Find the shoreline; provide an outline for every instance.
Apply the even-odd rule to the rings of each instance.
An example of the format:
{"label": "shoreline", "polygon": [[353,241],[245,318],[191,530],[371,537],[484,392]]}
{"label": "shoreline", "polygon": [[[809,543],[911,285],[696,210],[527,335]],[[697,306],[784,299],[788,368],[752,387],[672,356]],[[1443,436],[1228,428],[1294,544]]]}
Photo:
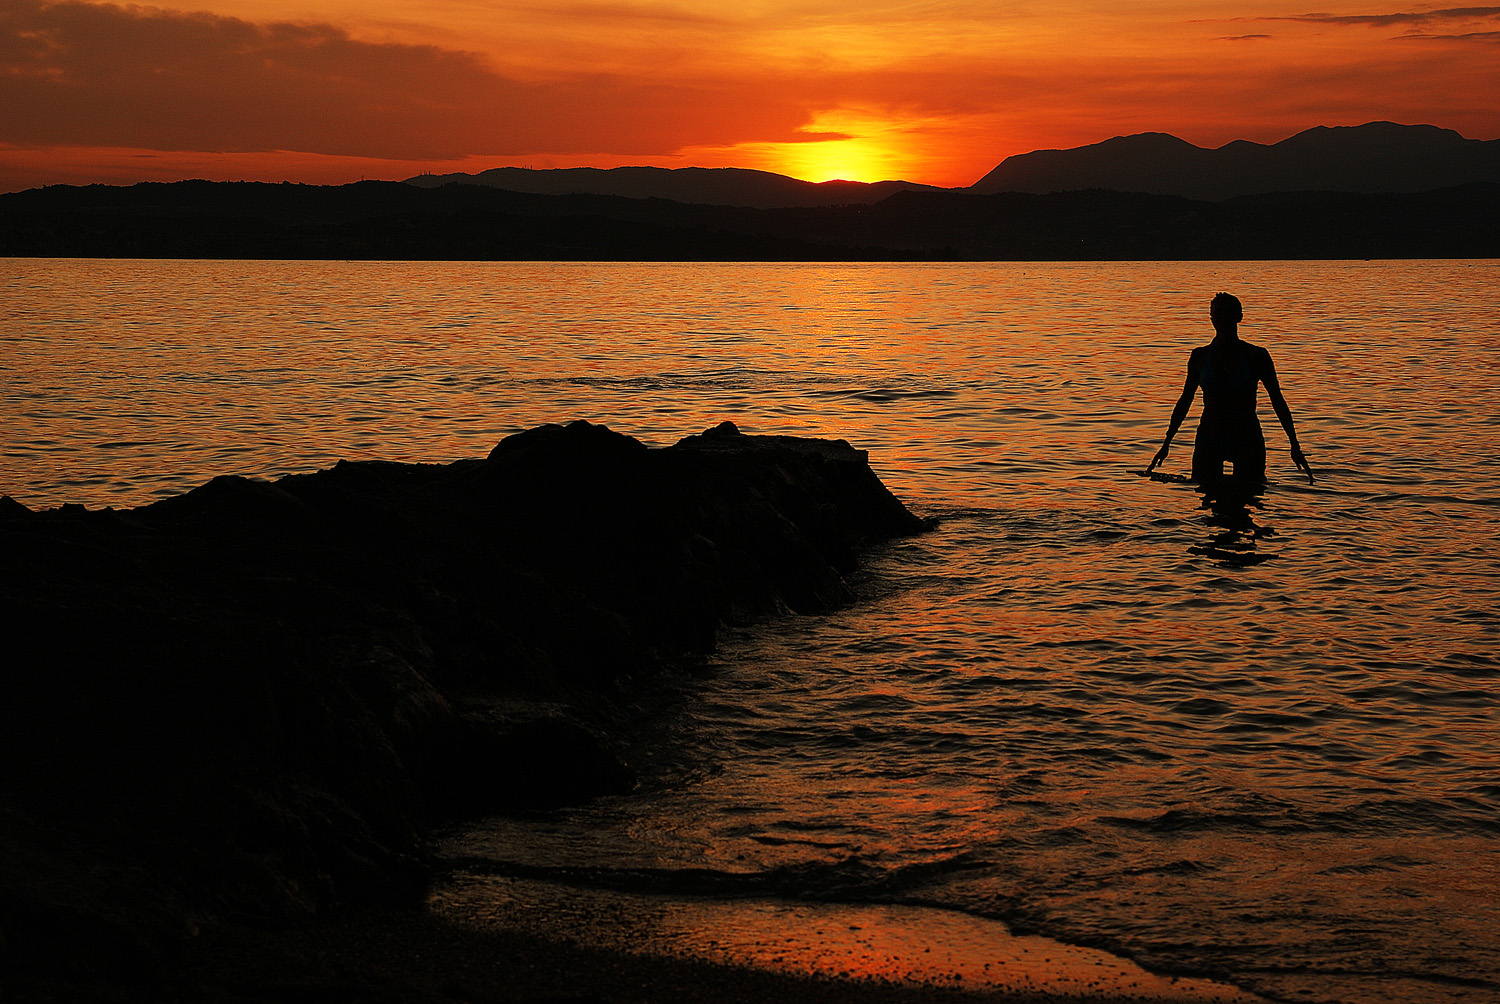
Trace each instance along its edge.
{"label": "shoreline", "polygon": [[[126,989],[125,995],[98,1000],[151,1000],[166,1004],[262,1004],[292,1000],[331,1000],[399,1004],[450,1002],[608,1002],[612,1004],[763,1004],[767,1000],[829,1004],[1128,1004],[1252,1004],[1260,998],[1191,992],[1200,982],[1161,980],[1177,990],[1166,995],[1080,984],[1078,993],[963,986],[963,981],[851,978],[677,955],[652,954],[543,937],[522,928],[473,925],[417,911],[365,911],[273,931],[242,929],[207,933],[188,949],[167,980]],[[67,1000],[43,995],[35,1000]]]}
{"label": "shoreline", "polygon": [[924,525],[874,476],[865,453],[842,441],[742,435],[730,422],[660,450],[588,422],[538,428],[506,438],[486,458],[441,465],[360,462],[267,482],[223,476],[187,493],[130,510],[32,509],[0,499],[0,631],[10,651],[0,682],[0,975],[26,971],[84,982],[160,971],[205,929],[298,924],[310,916],[421,903],[432,874],[422,846],[433,825],[503,811],[575,802],[634,783],[620,743],[664,674],[712,651],[718,629],[786,611],[830,612],[854,597],[847,580],[866,541],[921,532]]}
{"label": "shoreline", "polygon": [[[1022,963],[1026,948],[998,922],[911,907],[643,897],[611,904],[607,890],[570,891],[584,927],[543,923],[557,903],[525,903],[504,923],[446,906],[426,837],[434,823],[585,799],[632,783],[618,743],[670,667],[712,650],[719,625],[751,623],[780,611],[827,611],[849,602],[858,549],[868,541],[920,532],[924,526],[875,478],[865,454],[843,442],[743,436],[729,423],[659,451],[587,422],[531,430],[500,443],[487,459],[439,466],[362,462],[269,483],[222,477],[186,494],[131,510],[29,509],[8,499],[0,506],[6,631],[17,657],[4,683],[0,816],[0,989],[18,1001],[548,1000],[753,1002],[1092,1001],[1248,1002],[1190,982],[1154,979],[1119,959],[1050,942],[1041,964]],[[672,937],[640,926],[641,914],[678,910]],[[1013,985],[989,978],[989,963],[1009,953]],[[712,936],[750,918],[760,926],[747,940]]]}
{"label": "shoreline", "polygon": [[731,898],[652,892],[628,892],[546,879],[519,879],[502,875],[456,871],[436,886],[426,902],[429,915],[463,929],[500,935],[520,933],[590,950],[746,970],[797,980],[832,981],[856,986],[964,992],[998,999],[1159,1001],[1175,1004],[1258,1004],[1263,998],[1207,978],[1156,974],[1107,951],[1064,943],[1044,936],[1017,934],[1000,921],[946,908],[902,902],[849,902],[765,897]]}

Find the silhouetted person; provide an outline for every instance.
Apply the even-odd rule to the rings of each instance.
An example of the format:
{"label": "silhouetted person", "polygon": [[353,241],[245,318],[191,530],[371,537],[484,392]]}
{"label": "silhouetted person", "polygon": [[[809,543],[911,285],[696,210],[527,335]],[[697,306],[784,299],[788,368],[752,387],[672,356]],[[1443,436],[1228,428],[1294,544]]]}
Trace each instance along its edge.
{"label": "silhouetted person", "polygon": [[1202,486],[1223,478],[1225,462],[1233,463],[1236,480],[1264,480],[1267,448],[1256,412],[1256,386],[1264,383],[1274,409],[1288,437],[1292,461],[1312,479],[1312,473],[1298,442],[1290,411],[1281,392],[1271,356],[1266,349],[1241,341],[1237,329],[1244,312],[1238,298],[1221,292],[1211,300],[1210,317],[1216,333],[1212,343],[1192,350],[1183,391],[1173,410],[1164,443],[1148,467],[1148,473],[1167,458],[1171,441],[1185,418],[1197,390],[1203,390],[1203,407],[1192,458],[1192,479]]}

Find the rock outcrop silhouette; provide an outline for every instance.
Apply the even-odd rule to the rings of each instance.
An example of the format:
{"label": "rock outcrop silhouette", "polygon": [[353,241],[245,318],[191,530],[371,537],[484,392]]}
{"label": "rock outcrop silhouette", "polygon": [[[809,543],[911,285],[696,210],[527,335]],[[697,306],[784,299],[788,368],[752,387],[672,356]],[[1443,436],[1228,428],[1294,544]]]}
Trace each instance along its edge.
{"label": "rock outcrop silhouette", "polygon": [[917,532],[922,523],[879,483],[862,452],[840,442],[743,435],[729,424],[658,450],[594,424],[536,428],[502,441],[487,458],[440,465],[358,462],[269,482],[222,476],[188,493],[128,511],[0,505],[0,623],[6,649],[0,691],[0,972],[55,965],[116,975],[149,972],[199,925],[223,921],[274,923],[347,904],[413,902],[425,885],[420,839],[435,820],[580,799],[629,786],[632,774],[616,748],[661,672],[712,649],[718,627],[786,611],[827,611],[852,598],[847,580],[864,542]]}

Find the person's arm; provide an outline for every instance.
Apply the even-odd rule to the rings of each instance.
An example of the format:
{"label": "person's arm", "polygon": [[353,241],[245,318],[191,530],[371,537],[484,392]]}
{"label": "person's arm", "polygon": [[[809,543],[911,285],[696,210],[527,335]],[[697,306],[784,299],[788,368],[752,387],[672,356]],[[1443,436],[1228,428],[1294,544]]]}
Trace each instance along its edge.
{"label": "person's arm", "polygon": [[1262,370],[1260,377],[1276,414],[1289,440],[1291,457],[1295,465],[1306,473],[1310,484],[1313,483],[1313,474],[1298,441],[1291,413],[1280,388],[1274,365],[1269,352],[1262,350]]}
{"label": "person's arm", "polygon": [[1171,442],[1188,412],[1197,389],[1202,360],[1200,354],[1204,350],[1194,349],[1190,355],[1187,377],[1181,394],[1173,410],[1166,435],[1162,446],[1146,469],[1148,473],[1166,460]]}

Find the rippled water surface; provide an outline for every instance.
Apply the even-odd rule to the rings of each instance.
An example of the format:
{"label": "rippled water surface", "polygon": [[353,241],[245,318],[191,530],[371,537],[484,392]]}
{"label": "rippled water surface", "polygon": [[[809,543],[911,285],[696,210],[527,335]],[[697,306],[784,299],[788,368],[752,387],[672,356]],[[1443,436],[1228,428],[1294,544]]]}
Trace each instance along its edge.
{"label": "rippled water surface", "polygon": [[[484,454],[504,433],[583,416],[660,446],[729,418],[747,432],[836,436],[866,449],[886,484],[939,528],[869,555],[861,605],[828,617],[792,617],[728,638],[711,670],[688,685],[645,750],[649,780],[636,793],[538,819],[499,821],[452,837],[453,850],[526,869],[703,895],[737,882],[756,894],[938,906],[991,917],[1300,1001],[1500,1001],[1500,732],[1496,695],[1500,633],[1500,325],[1496,262],[823,265],[392,264],[0,260],[0,490],[30,504],[134,505],[229,472],[269,476],[360,458],[443,460]],[[1245,301],[1244,338],[1271,349],[1318,482],[1299,479],[1265,405],[1271,483],[1258,499],[1209,505],[1191,486],[1141,478],[1182,382],[1188,349],[1208,340],[1207,298],[1222,288]],[[1195,414],[1166,467],[1186,469]]]}

